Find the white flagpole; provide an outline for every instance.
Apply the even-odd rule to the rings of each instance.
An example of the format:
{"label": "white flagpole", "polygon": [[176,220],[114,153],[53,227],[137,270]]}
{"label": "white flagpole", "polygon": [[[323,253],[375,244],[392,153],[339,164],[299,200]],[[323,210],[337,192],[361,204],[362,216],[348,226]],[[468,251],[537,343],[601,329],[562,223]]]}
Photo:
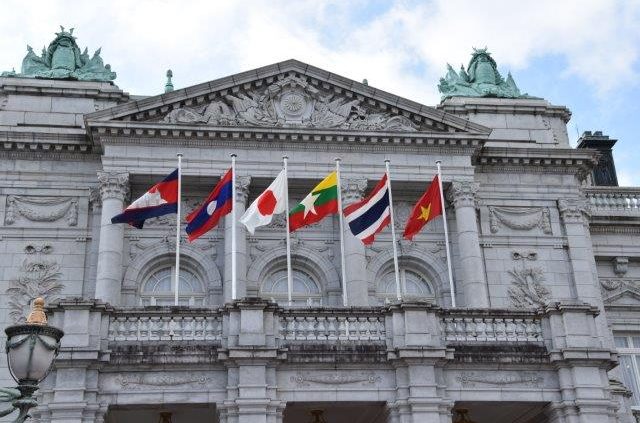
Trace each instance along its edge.
{"label": "white flagpole", "polygon": [[236,177],[236,154],[231,154],[232,184],[232,196],[231,225],[231,278],[232,300],[237,300],[237,261],[236,228]]}
{"label": "white flagpole", "polygon": [[391,188],[390,165],[390,160],[386,158],[385,162],[387,181],[387,187],[389,195],[389,201],[390,221],[392,236],[393,254],[395,275],[396,287],[397,298],[400,302],[402,299],[402,292],[400,283],[399,270],[397,247],[396,243],[395,226],[393,208],[392,193]]}
{"label": "white flagpole", "polygon": [[447,222],[445,204],[442,185],[441,170],[441,160],[436,161],[438,178],[443,221],[444,229],[446,254],[451,298],[452,307],[455,308],[456,304],[455,288],[454,283],[452,276],[452,272],[448,232],[448,226]]}
{"label": "white flagpole", "polygon": [[348,301],[346,281],[345,254],[344,239],[344,219],[342,211],[343,207],[342,208],[341,187],[340,158],[335,158],[336,167],[337,185],[337,197],[339,220],[340,242],[341,264],[341,271],[343,294],[343,304],[345,307],[348,305]]}
{"label": "white flagpole", "polygon": [[183,153],[177,153],[178,161],[178,188],[177,205],[176,228],[176,251],[175,262],[174,299],[174,303],[177,307],[179,304],[179,285],[180,263],[180,243],[181,221],[181,181],[182,175],[181,166]]}
{"label": "white flagpole", "polygon": [[284,155],[283,158],[285,177],[285,208],[286,230],[286,249],[287,271],[288,302],[289,306],[293,305],[292,304],[292,299],[293,281],[292,276],[291,255],[290,234],[289,207],[288,184],[288,156]]}

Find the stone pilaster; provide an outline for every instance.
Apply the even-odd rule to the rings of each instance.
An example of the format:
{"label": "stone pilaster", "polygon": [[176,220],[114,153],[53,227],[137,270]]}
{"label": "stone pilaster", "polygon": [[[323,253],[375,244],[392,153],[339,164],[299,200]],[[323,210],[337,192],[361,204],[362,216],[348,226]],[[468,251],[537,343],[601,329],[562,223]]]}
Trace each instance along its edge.
{"label": "stone pilaster", "polygon": [[[236,209],[236,249],[237,253],[236,257],[237,263],[237,298],[242,298],[246,296],[247,249],[247,237],[246,228],[239,221],[240,217],[244,214],[248,197],[251,178],[248,176],[236,176],[236,197],[234,205]],[[232,252],[231,248],[232,238],[232,214],[230,213],[225,218],[225,244],[224,287],[224,299],[226,303],[232,300],[231,278],[232,272],[231,260]]]}
{"label": "stone pilaster", "polygon": [[111,218],[122,212],[124,205],[124,200],[129,190],[128,173],[98,172],[99,189],[102,206],[98,255],[95,298],[100,299],[114,305],[119,305],[123,272],[123,250],[124,224],[111,224]]}
{"label": "stone pilaster", "polygon": [[[343,236],[345,251],[345,266],[347,275],[343,275],[346,282],[348,305],[353,306],[362,306],[369,305],[368,290],[368,282],[366,276],[366,265],[365,248],[364,244],[352,234],[348,226],[345,221]],[[367,179],[344,179],[341,185],[343,207],[362,199],[367,185]]]}
{"label": "stone pilaster", "polygon": [[457,242],[461,272],[461,277],[457,279],[457,286],[464,294],[466,307],[483,308],[489,307],[488,291],[483,259],[480,247],[476,209],[476,195],[478,188],[478,184],[471,181],[453,181],[451,186],[447,193],[447,197],[453,204],[455,209]]}
{"label": "stone pilaster", "polygon": [[589,206],[585,199],[558,199],[558,207],[565,231],[567,242],[569,260],[573,276],[571,283],[572,293],[577,299],[596,306],[600,309],[600,314],[596,319],[598,334],[604,342],[604,346],[613,348],[613,341],[606,322],[604,306],[599,286],[597,271],[589,228]]}

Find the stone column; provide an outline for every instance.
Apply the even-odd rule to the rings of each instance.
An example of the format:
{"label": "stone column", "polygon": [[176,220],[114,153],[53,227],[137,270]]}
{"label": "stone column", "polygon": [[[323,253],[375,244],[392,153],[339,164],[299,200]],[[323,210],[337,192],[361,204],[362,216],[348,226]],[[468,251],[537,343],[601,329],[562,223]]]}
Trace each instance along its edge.
{"label": "stone column", "polygon": [[[343,233],[345,252],[345,268],[347,274],[343,276],[346,282],[348,306],[365,306],[369,305],[368,290],[368,283],[366,269],[365,245],[352,234],[346,222]],[[342,202],[344,207],[362,199],[367,185],[367,179],[347,179],[342,181]]]}
{"label": "stone column", "polygon": [[[248,176],[236,176],[236,197],[234,205],[236,208],[236,249],[237,253],[236,257],[237,269],[236,273],[237,277],[237,298],[240,299],[246,296],[247,251],[247,235],[246,228],[238,221],[245,212],[251,178]],[[225,244],[224,279],[223,286],[225,303],[232,301],[232,290],[231,286],[232,274],[231,258],[232,254],[231,246],[232,242],[232,214],[230,213],[225,218]]]}
{"label": "stone column", "polygon": [[111,224],[111,218],[122,212],[125,198],[128,193],[128,173],[98,172],[98,177],[102,206],[96,282],[95,298],[100,299],[113,305],[119,305],[123,272],[123,258],[124,224]]}
{"label": "stone column", "polygon": [[447,193],[447,197],[453,204],[455,208],[457,241],[460,263],[461,277],[456,278],[456,288],[464,293],[465,306],[470,307],[485,308],[489,307],[488,289],[483,259],[479,242],[478,225],[476,211],[476,193],[478,189],[478,184],[471,181],[454,181]]}

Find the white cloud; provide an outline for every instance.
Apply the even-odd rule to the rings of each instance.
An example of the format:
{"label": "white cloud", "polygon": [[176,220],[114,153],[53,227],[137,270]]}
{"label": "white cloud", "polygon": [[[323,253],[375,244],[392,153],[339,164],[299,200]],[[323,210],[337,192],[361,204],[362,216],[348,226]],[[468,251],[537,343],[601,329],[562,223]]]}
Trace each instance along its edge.
{"label": "white cloud", "polygon": [[185,86],[293,57],[358,80],[367,78],[372,85],[424,102],[435,103],[438,99],[436,85],[446,62],[466,64],[472,46],[488,46],[502,68],[524,69],[534,58],[550,53],[565,56],[568,74],[578,75],[602,93],[635,81],[634,67],[640,47],[640,3],[601,0],[579,1],[482,1],[445,0],[412,3],[400,1],[368,19],[359,19],[364,14],[370,15],[368,2],[314,1],[185,1],[117,0],[99,3],[78,1],[5,2],[5,10],[13,10],[0,18],[0,69],[18,68],[27,43],[39,46],[50,41],[56,23],[74,26],[81,46],[89,45],[91,51],[103,45],[103,57],[119,73],[118,84],[133,93],[150,94],[162,90],[164,70],[173,67],[176,86]]}

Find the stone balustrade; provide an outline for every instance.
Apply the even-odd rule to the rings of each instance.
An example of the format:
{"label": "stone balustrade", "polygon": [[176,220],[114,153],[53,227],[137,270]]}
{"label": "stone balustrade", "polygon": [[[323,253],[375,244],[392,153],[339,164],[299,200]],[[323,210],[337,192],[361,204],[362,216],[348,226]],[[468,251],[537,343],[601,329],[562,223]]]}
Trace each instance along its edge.
{"label": "stone balustrade", "polygon": [[195,309],[186,313],[182,311],[178,314],[174,314],[169,311],[126,310],[118,313],[110,317],[108,335],[108,340],[116,342],[125,341],[141,342],[152,341],[222,341],[222,316],[216,311]]}
{"label": "stone balustrade", "polygon": [[386,338],[385,316],[382,310],[371,308],[361,310],[345,309],[320,309],[304,310],[294,309],[284,310],[280,316],[279,338],[281,343],[287,343],[293,341],[321,341],[325,342],[338,341],[377,342],[384,343]]}
{"label": "stone balustrade", "polygon": [[448,343],[515,343],[519,342],[528,343],[534,342],[542,344],[543,338],[541,320],[541,315],[534,311],[529,312],[521,311],[493,310],[469,310],[459,309],[457,310],[444,310],[441,314],[441,322],[444,341]]}
{"label": "stone balustrade", "polygon": [[[276,311],[277,339],[278,345],[303,342],[370,343],[384,344],[393,336],[389,311],[385,308],[362,308],[346,308],[280,309]],[[133,310],[114,310],[109,319],[108,342],[199,341],[223,342],[223,312],[219,310],[195,309],[183,309],[179,311],[137,309]],[[543,343],[542,322],[543,314],[535,311],[470,309],[437,309],[437,315],[440,322],[443,344],[494,343]]]}
{"label": "stone balustrade", "polygon": [[591,206],[591,213],[596,216],[601,215],[608,216],[618,214],[626,215],[629,214],[636,214],[640,215],[640,188],[634,187],[590,187],[585,189],[585,193]]}

